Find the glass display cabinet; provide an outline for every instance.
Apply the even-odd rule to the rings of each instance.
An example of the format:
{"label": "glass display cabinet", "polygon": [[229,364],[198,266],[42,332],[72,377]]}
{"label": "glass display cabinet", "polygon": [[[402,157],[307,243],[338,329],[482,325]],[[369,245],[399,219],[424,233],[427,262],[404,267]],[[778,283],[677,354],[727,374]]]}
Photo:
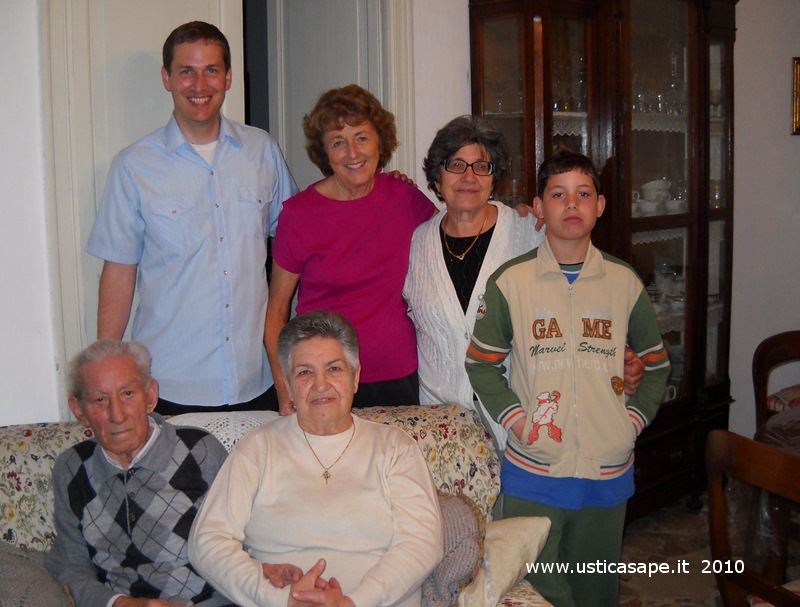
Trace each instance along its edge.
{"label": "glass display cabinet", "polygon": [[704,486],[703,456],[706,432],[715,427],[727,428],[730,388],[728,373],[732,231],[732,68],[736,0],[470,0],[473,113],[490,117],[505,135],[512,160],[510,175],[498,187],[497,196],[510,205],[531,201],[536,192],[536,168],[555,147],[562,144],[589,155],[599,169],[607,207],[592,236],[597,246],[631,263],[645,283],[673,364],[659,415],[638,441],[635,473],[638,491],[628,506],[632,518],[668,501],[689,494],[694,507]]}

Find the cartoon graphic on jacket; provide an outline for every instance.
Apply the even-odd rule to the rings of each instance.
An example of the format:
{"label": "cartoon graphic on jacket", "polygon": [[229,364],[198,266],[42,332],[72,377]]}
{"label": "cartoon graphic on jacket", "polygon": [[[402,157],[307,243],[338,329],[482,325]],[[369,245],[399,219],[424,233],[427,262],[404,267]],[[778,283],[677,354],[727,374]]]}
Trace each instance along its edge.
{"label": "cartoon graphic on jacket", "polygon": [[537,407],[532,416],[532,428],[528,436],[528,445],[539,439],[539,429],[543,426],[547,427],[549,437],[556,442],[561,442],[562,438],[562,430],[553,422],[553,418],[558,409],[558,401],[561,395],[557,390],[552,392],[542,392],[536,397],[537,401]]}

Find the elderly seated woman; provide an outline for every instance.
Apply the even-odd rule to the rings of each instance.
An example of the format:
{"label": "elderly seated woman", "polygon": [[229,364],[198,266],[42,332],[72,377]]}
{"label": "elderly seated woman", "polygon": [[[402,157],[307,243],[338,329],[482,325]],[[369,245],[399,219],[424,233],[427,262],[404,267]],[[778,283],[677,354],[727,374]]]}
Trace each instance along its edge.
{"label": "elderly seated woman", "polygon": [[[189,558],[203,577],[241,607],[297,605],[298,599],[324,605],[356,607],[417,606],[421,603],[421,585],[443,556],[441,514],[433,481],[418,445],[402,430],[358,418],[350,412],[360,373],[358,341],[353,327],[341,315],[331,312],[311,312],[294,317],[279,333],[278,354],[286,385],[297,412],[249,432],[233,449],[214,482],[192,528],[189,543]],[[304,575],[287,575],[292,584],[271,584],[262,566],[267,561],[301,569]]]}

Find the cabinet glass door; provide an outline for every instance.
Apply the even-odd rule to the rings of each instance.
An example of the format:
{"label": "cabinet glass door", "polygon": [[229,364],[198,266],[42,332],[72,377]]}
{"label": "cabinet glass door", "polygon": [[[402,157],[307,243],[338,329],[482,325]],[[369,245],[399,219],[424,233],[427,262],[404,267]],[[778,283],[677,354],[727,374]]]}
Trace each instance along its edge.
{"label": "cabinet glass door", "polygon": [[631,199],[632,217],[652,217],[686,213],[694,202],[689,197],[688,160],[690,156],[688,78],[688,12],[687,3],[680,0],[632,0],[631,5],[631,93]]}
{"label": "cabinet glass door", "polygon": [[708,48],[709,68],[708,114],[709,118],[709,164],[708,209],[709,216],[708,241],[707,329],[705,378],[708,383],[726,377],[728,360],[726,354],[728,345],[722,337],[727,335],[727,314],[726,304],[729,287],[726,283],[728,273],[728,248],[730,207],[728,199],[730,169],[728,156],[730,124],[729,120],[730,106],[726,64],[729,47],[725,43],[712,41]]}
{"label": "cabinet glass door", "polygon": [[552,21],[552,79],[553,141],[554,145],[563,144],[573,150],[589,155],[589,101],[587,39],[587,22],[583,20],[554,17]]}
{"label": "cabinet glass door", "polygon": [[654,306],[664,342],[673,363],[664,400],[671,400],[690,393],[689,373],[683,373],[690,363],[686,358],[692,349],[687,329],[691,326],[691,305],[697,295],[691,288],[699,275],[696,256],[688,253],[693,250],[695,236],[691,214],[696,201],[692,201],[689,172],[691,153],[690,105],[688,93],[689,19],[687,3],[681,0],[632,0],[630,28],[630,142],[629,191],[632,233],[632,264],[644,282]]}
{"label": "cabinet glass door", "polygon": [[526,200],[524,147],[525,143],[525,103],[523,90],[522,19],[518,17],[497,18],[482,21],[480,34],[484,50],[481,69],[483,98],[481,114],[490,118],[505,137],[511,161],[510,175],[499,184],[494,196],[507,204],[513,205]]}
{"label": "cabinet glass door", "polygon": [[641,231],[633,233],[632,264],[645,283],[647,291],[653,305],[664,342],[670,356],[671,368],[665,399],[671,400],[688,390],[688,378],[684,374],[685,354],[690,346],[686,343],[687,305],[687,276],[691,269],[692,260],[689,251],[687,228],[670,228],[657,230]]}

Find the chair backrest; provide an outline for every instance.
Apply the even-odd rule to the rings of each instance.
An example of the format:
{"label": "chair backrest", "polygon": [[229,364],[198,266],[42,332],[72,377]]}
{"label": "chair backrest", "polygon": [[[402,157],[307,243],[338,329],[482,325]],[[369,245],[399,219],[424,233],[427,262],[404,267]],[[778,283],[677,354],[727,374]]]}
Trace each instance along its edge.
{"label": "chair backrest", "polygon": [[[709,499],[709,526],[712,563],[721,565],[714,572],[723,602],[726,607],[737,607],[749,605],[748,596],[755,595],[769,601],[777,607],[800,607],[800,596],[786,590],[779,584],[784,580],[769,579],[770,573],[761,573],[750,568],[750,564],[733,554],[729,532],[731,525],[726,500],[726,483],[736,479],[800,505],[800,456],[778,448],[723,430],[713,430],[708,436],[706,451],[706,464]],[[788,516],[787,508],[778,508],[779,512],[770,512],[770,516]],[[778,521],[779,528],[784,526]]]}
{"label": "chair backrest", "polygon": [[776,412],[769,410],[767,406],[768,390],[768,382],[770,373],[773,369],[786,363],[800,361],[800,329],[781,333],[771,336],[763,340],[756,349],[753,357],[752,368],[753,381],[755,396],[756,418],[756,427],[761,428],[766,420]]}

